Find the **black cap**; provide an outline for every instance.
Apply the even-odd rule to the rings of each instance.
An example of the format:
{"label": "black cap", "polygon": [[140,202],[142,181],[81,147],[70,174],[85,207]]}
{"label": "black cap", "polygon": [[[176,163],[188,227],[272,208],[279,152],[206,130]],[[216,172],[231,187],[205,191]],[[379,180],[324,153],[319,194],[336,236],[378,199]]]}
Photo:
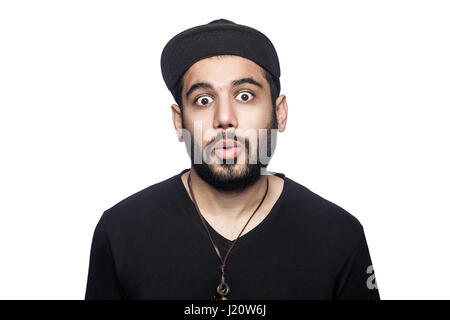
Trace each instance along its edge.
{"label": "black cap", "polygon": [[280,67],[277,53],[271,41],[261,32],[253,28],[224,19],[218,19],[205,24],[190,28],[176,35],[167,43],[162,52],[161,59],[161,68],[164,81],[176,100],[175,86],[177,82],[188,69],[196,62],[202,59],[218,55],[237,55],[251,60],[272,74],[276,81],[277,91],[277,97],[280,91]]}

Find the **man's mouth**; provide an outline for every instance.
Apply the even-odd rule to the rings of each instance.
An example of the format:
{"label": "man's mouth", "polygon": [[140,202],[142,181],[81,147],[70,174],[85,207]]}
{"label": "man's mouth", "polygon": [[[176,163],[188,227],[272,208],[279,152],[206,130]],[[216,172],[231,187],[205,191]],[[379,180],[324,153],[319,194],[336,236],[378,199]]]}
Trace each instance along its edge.
{"label": "man's mouth", "polygon": [[214,150],[216,156],[223,159],[235,158],[239,155],[242,149],[241,144],[240,145],[237,141],[231,140],[221,140],[220,142],[215,145]]}

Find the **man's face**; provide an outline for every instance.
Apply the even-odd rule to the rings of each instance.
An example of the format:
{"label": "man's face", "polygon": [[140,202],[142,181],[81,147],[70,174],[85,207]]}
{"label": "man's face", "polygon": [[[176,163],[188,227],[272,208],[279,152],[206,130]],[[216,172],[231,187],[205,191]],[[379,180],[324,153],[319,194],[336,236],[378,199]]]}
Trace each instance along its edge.
{"label": "man's face", "polygon": [[[226,55],[228,56],[216,56],[200,60],[191,66],[184,76],[182,95],[183,115],[183,128],[189,132],[191,139],[185,139],[190,154],[193,167],[200,177],[214,187],[221,190],[240,190],[254,183],[260,176],[261,168],[267,166],[268,162],[267,158],[272,156],[276,143],[276,129],[272,138],[270,129],[278,127],[274,116],[269,83],[264,76],[262,68],[252,61],[243,57]],[[265,162],[261,163],[261,147],[264,147]],[[194,158],[196,152],[201,158]]]}

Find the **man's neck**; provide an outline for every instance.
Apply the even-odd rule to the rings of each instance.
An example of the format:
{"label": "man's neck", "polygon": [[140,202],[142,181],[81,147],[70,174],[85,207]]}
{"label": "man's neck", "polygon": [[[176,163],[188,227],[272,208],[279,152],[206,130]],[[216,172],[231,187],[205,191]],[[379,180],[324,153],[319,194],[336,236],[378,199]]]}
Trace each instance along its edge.
{"label": "man's neck", "polygon": [[263,198],[266,190],[266,181],[268,177],[262,174],[257,181],[243,190],[235,192],[222,191],[212,187],[206,182],[192,169],[186,173],[186,179],[190,171],[192,189],[196,200],[202,214],[219,221],[238,221],[247,218],[251,215]]}

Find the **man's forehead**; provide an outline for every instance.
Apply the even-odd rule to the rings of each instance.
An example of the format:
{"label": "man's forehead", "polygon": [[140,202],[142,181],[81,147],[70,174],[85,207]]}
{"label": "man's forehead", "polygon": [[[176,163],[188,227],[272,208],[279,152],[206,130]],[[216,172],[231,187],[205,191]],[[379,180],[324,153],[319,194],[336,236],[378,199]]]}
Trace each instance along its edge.
{"label": "man's forehead", "polygon": [[246,78],[253,78],[259,82],[263,82],[264,76],[263,69],[256,63],[248,59],[239,56],[229,55],[222,56],[215,56],[206,58],[198,61],[191,66],[186,72],[184,76],[184,86],[185,88],[194,83],[201,82],[207,82],[212,84],[215,86],[230,86],[236,80]]}

